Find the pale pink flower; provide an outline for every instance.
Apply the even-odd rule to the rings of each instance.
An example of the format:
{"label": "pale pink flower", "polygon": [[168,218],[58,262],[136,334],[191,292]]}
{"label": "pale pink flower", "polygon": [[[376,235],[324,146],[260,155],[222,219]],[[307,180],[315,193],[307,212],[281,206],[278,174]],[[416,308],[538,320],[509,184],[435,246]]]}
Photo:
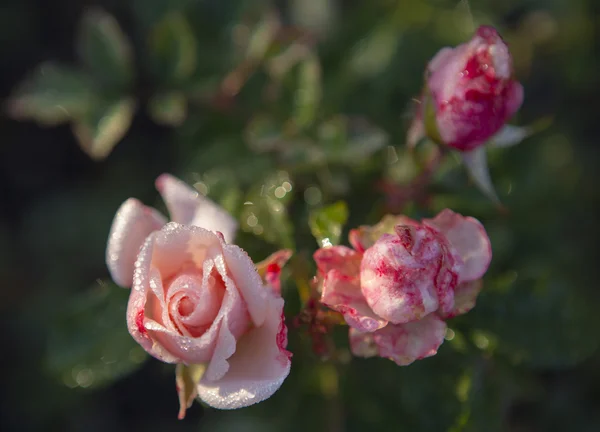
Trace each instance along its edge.
{"label": "pale pink flower", "polygon": [[513,78],[512,59],[508,47],[494,28],[489,26],[480,26],[470,41],[454,48],[447,47],[440,50],[428,64],[426,74],[426,87],[420,111],[416,115],[408,134],[409,144],[413,145],[424,135],[461,151],[470,151],[482,145],[500,130],[519,108],[523,101],[523,86]]}
{"label": "pale pink flower", "polygon": [[291,354],[286,350],[287,332],[283,315],[283,301],[277,289],[279,272],[273,274],[289,257],[289,252],[284,251],[265,263],[261,278],[253,262],[240,247],[227,243],[233,239],[238,224],[225,211],[174,177],[163,175],[155,182],[174,221],[168,223],[161,214],[133,199],[127,200],[118,211],[112,227],[107,249],[107,264],[115,282],[123,286],[132,286],[127,312],[128,328],[134,339],[151,355],[165,362],[189,365],[204,365],[205,369],[193,393],[213,407],[224,409],[240,408],[259,402],[271,396],[280,386],[289,373]]}
{"label": "pale pink flower", "polygon": [[409,364],[415,360],[433,355],[442,343],[446,326],[443,320],[466,312],[474,306],[476,297],[481,288],[480,280],[491,262],[491,245],[483,226],[475,219],[462,216],[446,209],[432,219],[425,219],[420,223],[404,216],[387,216],[378,224],[372,227],[363,226],[350,232],[350,241],[354,249],[343,246],[320,248],[314,256],[322,283],[322,303],[342,314],[350,327],[351,348],[355,355],[364,356],[377,355],[390,358],[400,365]]}

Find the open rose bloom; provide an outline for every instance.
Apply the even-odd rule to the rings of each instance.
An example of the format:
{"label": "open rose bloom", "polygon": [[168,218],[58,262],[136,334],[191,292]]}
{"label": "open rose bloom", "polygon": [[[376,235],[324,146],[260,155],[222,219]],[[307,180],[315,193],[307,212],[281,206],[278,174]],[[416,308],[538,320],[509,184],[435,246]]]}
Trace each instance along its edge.
{"label": "open rose bloom", "polygon": [[424,100],[409,131],[408,140],[411,146],[425,135],[434,140],[461,151],[470,151],[482,145],[499,131],[520,107],[523,101],[523,88],[513,77],[512,59],[508,47],[494,28],[487,26],[480,26],[470,41],[454,48],[447,47],[440,50],[427,66]]}
{"label": "open rose bloom", "polygon": [[[279,292],[279,270],[290,255],[290,251],[280,251],[258,265],[258,269],[245,252],[231,243],[238,225],[226,212],[182,182],[168,175],[161,175],[155,183],[166,204],[173,221],[169,222],[157,211],[132,198],[126,201],[117,212],[110,234],[107,250],[107,263],[115,283],[131,289],[127,313],[128,328],[134,339],[151,355],[165,362],[178,364],[178,389],[182,403],[181,418],[196,395],[212,407],[224,409],[240,408],[259,402],[271,396],[280,386],[289,373],[291,354],[286,350],[287,332],[283,317],[283,301]],[[188,373],[192,369],[203,373]]]}
{"label": "open rose bloom", "polygon": [[319,249],[314,256],[322,283],[321,303],[343,314],[345,320],[350,327],[349,335],[352,354],[364,357],[379,356],[391,359],[399,365],[408,365],[416,360],[434,355],[444,339],[446,328],[445,320],[471,310],[482,285],[481,278],[491,262],[491,244],[483,226],[476,219],[465,217],[446,209],[434,218],[418,222],[404,216],[387,216],[378,224],[372,227],[361,227],[350,232],[350,242],[353,247],[337,246]]}

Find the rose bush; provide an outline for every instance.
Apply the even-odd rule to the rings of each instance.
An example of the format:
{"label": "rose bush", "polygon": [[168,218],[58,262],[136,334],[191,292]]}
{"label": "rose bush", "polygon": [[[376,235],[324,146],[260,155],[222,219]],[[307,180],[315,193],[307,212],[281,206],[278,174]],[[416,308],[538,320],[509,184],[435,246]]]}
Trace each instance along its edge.
{"label": "rose bush", "polygon": [[253,262],[241,248],[228,242],[234,237],[237,224],[225,211],[174,177],[163,175],[156,182],[157,188],[165,200],[173,221],[168,223],[160,213],[134,199],[127,200],[118,211],[112,226],[107,249],[107,263],[114,280],[121,285],[132,288],[127,311],[128,328],[134,339],[151,355],[165,362],[191,366],[203,365],[203,373],[193,392],[209,405],[223,409],[239,408],[259,402],[271,396],[280,386],[289,373],[291,354],[286,350],[287,332],[283,315],[283,301],[279,292],[279,270],[289,257],[289,251],[280,251],[259,266],[260,274]]}
{"label": "rose bush", "polygon": [[377,355],[391,359],[400,365],[407,365],[418,359],[434,355],[443,341],[446,327],[445,319],[464,313],[471,309],[481,288],[481,278],[491,262],[491,245],[484,228],[476,219],[465,217],[446,209],[432,219],[425,219],[420,223],[404,216],[387,216],[378,225],[351,230],[349,238],[353,248],[337,246],[318,249],[314,255],[321,280],[321,302],[342,314],[350,327],[350,341],[352,352],[356,355],[366,357]]}

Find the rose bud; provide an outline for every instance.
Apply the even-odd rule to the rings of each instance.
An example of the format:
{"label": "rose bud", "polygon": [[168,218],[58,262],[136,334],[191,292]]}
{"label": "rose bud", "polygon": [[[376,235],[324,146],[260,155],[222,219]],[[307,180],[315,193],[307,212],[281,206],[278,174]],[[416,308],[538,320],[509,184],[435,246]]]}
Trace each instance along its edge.
{"label": "rose bud", "polygon": [[451,246],[445,236],[432,228],[416,223],[412,225],[396,225],[394,234],[385,234],[371,247],[365,251],[361,264],[360,279],[362,292],[368,304],[377,315],[395,324],[402,324],[420,319],[429,314],[438,310],[445,314],[452,310],[454,303],[454,291],[458,283],[458,275],[463,265],[462,260],[455,249]]}
{"label": "rose bud", "polygon": [[426,85],[422,103],[408,134],[409,145],[413,145],[425,135],[438,143],[447,145],[460,151],[470,151],[482,145],[500,130],[519,108],[523,100],[523,87],[513,77],[512,59],[508,47],[494,28],[489,26],[480,26],[470,41],[455,48],[446,47],[440,50],[428,64],[426,72]]}
{"label": "rose bud", "polygon": [[237,224],[225,211],[175,178],[163,174],[157,181],[157,186],[175,222],[166,223],[166,219],[156,211],[133,199],[126,201],[116,215],[107,248],[107,263],[115,282],[125,286],[132,285],[127,312],[127,324],[132,337],[151,355],[165,362],[177,364],[177,386],[181,404],[180,419],[196,396],[215,408],[230,409],[248,406],[268,398],[280,387],[290,370],[290,353],[286,350],[287,332],[283,315],[283,300],[279,293],[279,269],[289,257],[289,251],[278,252],[261,264],[261,275],[247,254],[238,246],[228,243],[234,236]]}

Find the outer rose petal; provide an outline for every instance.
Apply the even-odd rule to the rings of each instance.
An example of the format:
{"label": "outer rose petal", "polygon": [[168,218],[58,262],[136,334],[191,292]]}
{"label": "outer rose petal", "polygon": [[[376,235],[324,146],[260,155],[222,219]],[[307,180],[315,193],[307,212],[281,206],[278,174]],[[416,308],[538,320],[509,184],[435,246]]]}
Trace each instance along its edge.
{"label": "outer rose petal", "polygon": [[427,72],[429,76],[427,83],[429,89],[437,101],[447,100],[451,99],[461,78],[461,71],[465,65],[466,56],[469,54],[469,47],[466,43],[453,48],[445,47],[440,50],[428,65]]}
{"label": "outer rose petal", "polygon": [[154,209],[145,206],[135,198],[130,198],[121,205],[116,214],[110,231],[106,254],[106,260],[108,268],[113,280],[119,285],[125,287],[130,287],[132,283],[135,261],[140,248],[149,234],[161,228],[167,222],[164,216]]}
{"label": "outer rose petal", "polygon": [[333,246],[331,247],[321,248],[316,251],[313,256],[319,271],[322,275],[326,275],[330,270],[334,269],[338,271],[346,277],[355,277],[359,275],[360,269],[360,263],[363,255],[345,246]]}
{"label": "outer rose petal", "polygon": [[241,295],[246,305],[251,318],[255,326],[261,326],[266,318],[268,312],[266,299],[268,292],[265,288],[254,264],[246,252],[236,245],[231,245],[223,244],[223,257],[225,266]]}
{"label": "outer rose petal", "polygon": [[171,216],[172,221],[186,225],[194,225],[215,232],[221,232],[228,243],[234,239],[238,224],[226,211],[219,206],[178,179],[168,174],[163,174],[156,179],[156,188],[160,193],[164,200]]}
{"label": "outer rose petal", "polygon": [[442,317],[446,319],[467,313],[469,311],[475,306],[477,297],[483,286],[483,281],[480,279],[462,283],[455,289],[454,300],[454,309]]}
{"label": "outer rose petal", "polygon": [[262,261],[256,264],[256,269],[264,284],[268,285],[273,290],[275,294],[280,295],[281,291],[281,285],[280,276],[282,268],[294,253],[288,249],[280,250],[272,254]]}
{"label": "outer rose petal", "polygon": [[388,322],[375,314],[367,303],[360,289],[360,283],[358,278],[349,278],[339,271],[334,269],[328,272],[323,283],[323,289],[321,302],[332,309],[342,313],[346,322],[352,327],[364,332],[371,332],[386,326]]}
{"label": "outer rose petal", "polygon": [[462,258],[464,266],[459,275],[460,282],[472,281],[481,278],[488,268],[490,264],[492,256],[491,242],[482,224],[477,220],[471,217],[465,217],[446,208],[433,219],[424,219],[423,223],[443,233]]}
{"label": "outer rose petal", "polygon": [[251,405],[262,401],[270,397],[281,385],[289,373],[291,364],[290,358],[291,354],[284,349],[287,344],[286,329],[282,319],[283,299],[268,295],[268,311],[264,325],[253,329],[238,340],[236,351],[229,359],[229,369],[225,375],[219,379],[212,380],[205,374],[198,384],[198,396],[210,406],[221,409],[235,409]]}
{"label": "outer rose petal", "polygon": [[405,324],[399,325],[389,325],[372,333],[362,333],[350,327],[349,335],[351,349],[354,355],[365,357],[371,357],[375,355],[388,358],[401,366],[408,365],[417,360],[435,355],[439,347],[443,342],[446,328],[446,323],[434,314],[430,314],[423,319]]}
{"label": "outer rose petal", "polygon": [[506,112],[507,119],[513,116],[518,110],[521,106],[523,102],[524,98],[524,91],[523,87],[520,83],[515,81],[511,83],[509,90],[507,91]]}
{"label": "outer rose petal", "polygon": [[156,233],[152,233],[146,240],[140,251],[138,258],[135,264],[135,269],[133,279],[134,283],[130,295],[127,310],[127,319],[128,329],[133,338],[150,354],[162,361],[169,363],[173,363],[178,362],[178,358],[170,353],[160,344],[154,341],[151,337],[146,326],[145,308],[149,290],[150,290],[150,273],[152,254]]}
{"label": "outer rose petal", "polygon": [[385,215],[376,225],[370,226],[361,226],[356,229],[352,229],[349,234],[349,242],[356,250],[362,253],[371,246],[384,234],[393,234],[395,231],[395,226],[400,225],[418,226],[419,223],[406,216],[402,215]]}

